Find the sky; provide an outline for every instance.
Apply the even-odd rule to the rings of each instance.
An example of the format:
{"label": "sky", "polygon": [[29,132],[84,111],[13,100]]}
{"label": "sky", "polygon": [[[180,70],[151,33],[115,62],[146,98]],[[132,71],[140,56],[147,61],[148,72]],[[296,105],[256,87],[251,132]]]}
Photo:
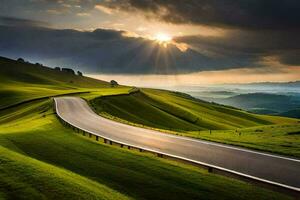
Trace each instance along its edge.
{"label": "sky", "polygon": [[146,0],[0,0],[0,55],[15,58],[22,57],[32,62],[39,62],[52,67],[58,66],[69,67],[82,71],[90,76],[106,80],[117,79],[123,84],[142,85],[195,85],[199,84],[261,82],[272,81],[276,82],[300,80],[300,1],[294,0]]}

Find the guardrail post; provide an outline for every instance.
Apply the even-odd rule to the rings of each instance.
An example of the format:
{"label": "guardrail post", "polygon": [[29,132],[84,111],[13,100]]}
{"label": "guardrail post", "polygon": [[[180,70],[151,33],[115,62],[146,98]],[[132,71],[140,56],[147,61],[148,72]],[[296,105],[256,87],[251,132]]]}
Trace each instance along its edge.
{"label": "guardrail post", "polygon": [[139,148],[139,152],[142,152],[144,150],[140,149]]}
{"label": "guardrail post", "polygon": [[107,139],[104,139],[104,143],[107,143]]}
{"label": "guardrail post", "polygon": [[112,145],[112,141],[109,141],[109,144]]}
{"label": "guardrail post", "polygon": [[213,167],[208,167],[208,172],[211,173],[213,172]]}
{"label": "guardrail post", "polygon": [[99,136],[96,136],[96,141],[99,141]]}
{"label": "guardrail post", "polygon": [[124,145],[122,144],[120,146],[122,149]]}
{"label": "guardrail post", "polygon": [[85,131],[83,131],[83,136],[85,136]]}
{"label": "guardrail post", "polygon": [[128,146],[128,149],[130,149],[130,146]]}
{"label": "guardrail post", "polygon": [[89,138],[93,137],[92,136],[91,132],[90,134],[89,132]]}

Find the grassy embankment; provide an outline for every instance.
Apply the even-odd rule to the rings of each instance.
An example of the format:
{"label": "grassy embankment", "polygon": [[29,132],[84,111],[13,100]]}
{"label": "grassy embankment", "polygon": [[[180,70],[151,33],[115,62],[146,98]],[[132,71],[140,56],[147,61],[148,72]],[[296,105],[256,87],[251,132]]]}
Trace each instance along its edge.
{"label": "grassy embankment", "polygon": [[[70,129],[63,126],[54,115],[52,100],[48,99],[37,100],[17,105],[15,104],[36,98],[64,93],[81,91],[93,91],[88,94],[81,94],[86,98],[91,99],[100,95],[128,93],[130,88],[107,88],[107,84],[72,75],[64,74],[63,78],[55,83],[42,82],[42,79],[33,84],[32,78],[20,80],[17,76],[27,76],[28,72],[32,76],[44,77],[40,76],[42,72],[34,72],[22,64],[17,64],[27,68],[5,79],[1,79],[1,95],[5,94],[0,100],[2,108],[9,106],[12,107],[0,110],[0,199],[256,199],[288,199],[287,196],[273,192],[236,180],[212,174],[198,168],[183,164],[158,158],[153,155],[117,148],[77,135]],[[57,80],[59,75],[51,71],[48,75],[45,71],[45,79],[50,80]],[[88,88],[76,84],[80,82],[89,80],[91,84]],[[1,67],[1,76],[5,77],[10,70],[4,70],[2,62]],[[33,91],[35,95],[31,96],[29,90]],[[48,92],[49,87],[52,93]]]}
{"label": "grassy embankment", "polygon": [[141,92],[128,95],[100,97],[92,100],[91,104],[99,114],[119,121],[123,123],[149,128],[153,128],[175,134],[235,145],[292,156],[300,158],[300,121],[296,119],[273,116],[259,115],[250,113],[237,109],[201,101],[184,94],[160,90],[142,89]]}

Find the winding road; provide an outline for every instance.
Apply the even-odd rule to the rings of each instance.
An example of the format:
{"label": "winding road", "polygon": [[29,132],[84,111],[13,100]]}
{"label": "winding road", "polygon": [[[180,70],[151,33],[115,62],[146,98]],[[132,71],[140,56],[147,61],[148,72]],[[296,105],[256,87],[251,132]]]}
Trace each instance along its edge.
{"label": "winding road", "polygon": [[83,99],[76,97],[59,97],[55,99],[56,111],[59,117],[68,123],[82,130],[115,142],[170,156],[200,164],[211,166],[229,172],[287,188],[300,192],[300,160],[250,150],[221,144],[167,134],[152,130],[135,127],[110,120],[102,117],[96,114]]}

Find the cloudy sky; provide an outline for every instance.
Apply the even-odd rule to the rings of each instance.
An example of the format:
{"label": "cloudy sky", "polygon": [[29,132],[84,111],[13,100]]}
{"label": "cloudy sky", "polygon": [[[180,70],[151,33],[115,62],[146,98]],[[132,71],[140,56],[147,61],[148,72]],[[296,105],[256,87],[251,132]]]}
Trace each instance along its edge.
{"label": "cloudy sky", "polygon": [[129,84],[197,84],[237,82],[282,81],[294,81],[300,79],[300,1],[294,0],[145,0],[0,0],[0,55],[13,58],[22,57],[33,62],[41,62],[50,66],[63,66],[81,70],[95,77],[106,79],[114,78]]}

